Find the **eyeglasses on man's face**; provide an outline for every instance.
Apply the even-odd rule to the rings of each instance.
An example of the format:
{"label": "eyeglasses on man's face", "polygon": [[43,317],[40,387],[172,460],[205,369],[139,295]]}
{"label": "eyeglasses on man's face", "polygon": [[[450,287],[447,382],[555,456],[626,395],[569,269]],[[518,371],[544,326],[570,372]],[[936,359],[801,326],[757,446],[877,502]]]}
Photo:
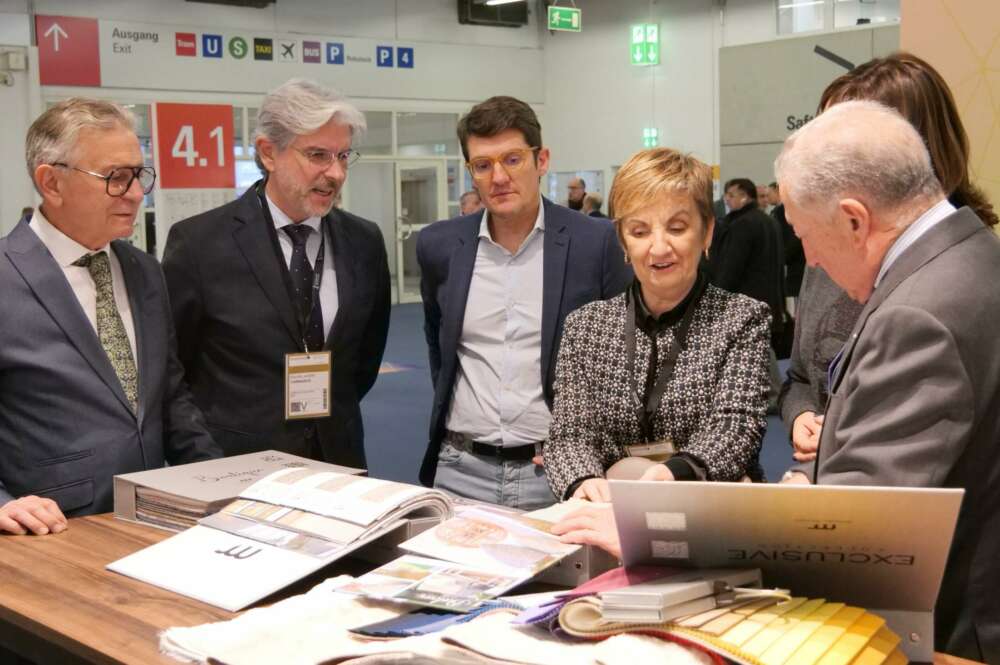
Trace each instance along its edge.
{"label": "eyeglasses on man's face", "polygon": [[355,163],[361,156],[359,152],[352,149],[336,152],[314,148],[301,149],[296,147],[295,150],[304,156],[311,165],[319,169],[327,170],[335,160],[345,169]]}
{"label": "eyeglasses on man's face", "polygon": [[106,184],[106,193],[113,197],[122,197],[128,192],[134,181],[138,181],[144,195],[150,193],[155,185],[156,173],[152,167],[120,167],[113,169],[106,175],[83,169],[60,162],[50,164],[54,166],[71,169],[104,180]]}
{"label": "eyeglasses on man's face", "polygon": [[491,178],[494,170],[494,164],[499,163],[509,176],[519,170],[532,158],[534,152],[540,150],[540,147],[533,147],[509,150],[496,157],[489,157],[485,156],[474,158],[466,163],[467,168],[474,179],[483,180]]}

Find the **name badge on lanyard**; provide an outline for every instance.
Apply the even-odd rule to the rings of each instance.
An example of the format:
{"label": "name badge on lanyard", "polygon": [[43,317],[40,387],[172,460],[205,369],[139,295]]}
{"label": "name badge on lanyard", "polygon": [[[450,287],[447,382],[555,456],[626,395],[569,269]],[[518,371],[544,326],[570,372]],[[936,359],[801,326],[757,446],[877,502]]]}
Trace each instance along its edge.
{"label": "name badge on lanyard", "polygon": [[332,356],[331,351],[317,351],[313,352],[285,354],[285,418],[291,420],[296,419],[326,417],[331,416],[330,399]]}
{"label": "name badge on lanyard", "polygon": [[630,457],[642,457],[655,462],[662,462],[667,460],[674,455],[676,451],[673,442],[669,437],[655,442],[631,445],[627,446],[627,452]]}

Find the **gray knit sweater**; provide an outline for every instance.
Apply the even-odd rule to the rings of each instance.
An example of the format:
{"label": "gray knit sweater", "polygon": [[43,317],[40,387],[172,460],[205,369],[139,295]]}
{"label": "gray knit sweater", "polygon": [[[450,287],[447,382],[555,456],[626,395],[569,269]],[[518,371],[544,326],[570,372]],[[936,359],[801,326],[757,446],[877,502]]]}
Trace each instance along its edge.
{"label": "gray knit sweater", "polygon": [[832,360],[845,344],[864,305],[853,300],[829,278],[821,268],[806,268],[802,284],[796,315],[794,341],[790,359],[791,363],[779,399],[779,407],[783,421],[791,432],[794,419],[803,412],[810,411],[822,414],[825,409],[828,396],[827,387],[827,369]]}

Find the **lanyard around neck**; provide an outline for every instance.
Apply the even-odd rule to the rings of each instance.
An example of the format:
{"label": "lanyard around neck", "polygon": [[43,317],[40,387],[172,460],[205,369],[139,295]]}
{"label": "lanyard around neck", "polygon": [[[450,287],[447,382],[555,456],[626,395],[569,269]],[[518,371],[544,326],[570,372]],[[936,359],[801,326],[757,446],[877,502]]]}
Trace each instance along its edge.
{"label": "lanyard around neck", "polygon": [[[628,303],[625,324],[626,370],[636,402],[636,413],[645,443],[654,441],[652,420],[662,401],[667,384],[673,376],[680,353],[686,348],[687,336],[697,307],[705,288],[704,282],[700,277],[694,286],[695,291],[679,324],[672,330],[673,340],[656,381],[649,393],[644,395],[646,382],[640,382],[635,374],[636,356],[636,321],[637,299],[642,295],[632,290],[626,295]],[[655,343],[655,330],[652,342]]]}

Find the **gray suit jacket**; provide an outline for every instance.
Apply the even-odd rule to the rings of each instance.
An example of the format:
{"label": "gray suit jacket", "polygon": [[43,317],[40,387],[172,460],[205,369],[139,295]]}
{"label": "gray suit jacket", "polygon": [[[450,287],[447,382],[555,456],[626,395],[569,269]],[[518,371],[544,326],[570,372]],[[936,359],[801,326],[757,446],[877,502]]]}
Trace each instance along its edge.
{"label": "gray suit jacket", "polygon": [[936,649],[987,663],[1000,661],[1000,537],[1000,340],[995,326],[1000,307],[1000,240],[967,208],[963,208],[930,230],[898,258],[861,312],[833,380],[817,460],[815,482],[826,484],[965,488],[966,492],[936,608]]}
{"label": "gray suit jacket", "polygon": [[62,271],[25,218],[0,243],[0,392],[0,504],[28,493],[54,499],[68,517],[112,510],[112,475],[221,456],[205,429],[200,411],[192,404],[175,351],[174,335],[163,275],[155,259],[119,240],[111,243],[122,267],[137,334],[138,414],[133,414],[109,359]]}

